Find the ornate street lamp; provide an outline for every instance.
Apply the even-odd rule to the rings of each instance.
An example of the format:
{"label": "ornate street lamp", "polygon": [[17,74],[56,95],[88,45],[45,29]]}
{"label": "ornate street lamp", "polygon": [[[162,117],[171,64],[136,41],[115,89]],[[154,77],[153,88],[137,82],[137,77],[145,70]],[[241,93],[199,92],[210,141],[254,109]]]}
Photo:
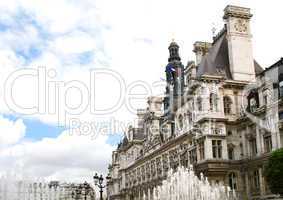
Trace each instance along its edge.
{"label": "ornate street lamp", "polygon": [[[97,187],[98,186],[100,194],[100,200],[103,200],[103,190],[106,186],[107,185],[103,185],[103,183],[104,179],[102,175],[98,176],[98,175],[96,172],[94,178],[93,176],[94,182],[94,183]],[[107,181],[111,179],[111,178],[108,174],[106,178]]]}

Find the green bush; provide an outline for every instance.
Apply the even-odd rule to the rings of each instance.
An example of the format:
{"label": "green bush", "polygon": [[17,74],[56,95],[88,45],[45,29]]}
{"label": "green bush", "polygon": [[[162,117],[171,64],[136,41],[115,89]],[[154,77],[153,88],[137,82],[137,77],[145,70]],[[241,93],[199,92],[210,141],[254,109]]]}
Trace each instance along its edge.
{"label": "green bush", "polygon": [[283,196],[283,148],[280,149],[275,151],[274,151],[269,159],[269,160],[266,167],[265,174],[270,189],[273,194],[281,194],[279,195]]}

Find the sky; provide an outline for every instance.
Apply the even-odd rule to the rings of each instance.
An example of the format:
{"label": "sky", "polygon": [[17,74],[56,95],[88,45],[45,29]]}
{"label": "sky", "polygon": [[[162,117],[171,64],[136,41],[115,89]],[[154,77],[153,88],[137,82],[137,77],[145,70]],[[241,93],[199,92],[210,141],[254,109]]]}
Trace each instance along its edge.
{"label": "sky", "polygon": [[112,151],[116,148],[124,132],[130,124],[135,124],[136,108],[145,108],[147,96],[163,94],[163,78],[168,56],[168,45],[173,39],[180,45],[180,52],[184,66],[189,61],[195,59],[192,49],[194,41],[211,41],[213,27],[220,31],[223,26],[223,9],[229,4],[250,7],[254,15],[251,21],[254,55],[255,59],[265,68],[273,64],[282,57],[283,47],[282,42],[283,28],[280,21],[283,17],[282,8],[282,1],[276,0],[265,1],[247,0],[219,0],[215,1],[165,0],[54,0],[10,0],[0,2],[0,146],[0,175],[16,172],[27,177],[45,178],[49,180],[76,181],[90,180],[94,172],[106,174]]}

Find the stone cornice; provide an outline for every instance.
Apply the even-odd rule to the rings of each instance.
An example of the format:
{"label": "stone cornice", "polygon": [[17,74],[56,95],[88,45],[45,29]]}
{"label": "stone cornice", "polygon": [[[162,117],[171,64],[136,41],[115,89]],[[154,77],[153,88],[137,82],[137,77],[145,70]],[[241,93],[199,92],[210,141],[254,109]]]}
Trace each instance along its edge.
{"label": "stone cornice", "polygon": [[251,9],[242,7],[229,5],[224,9],[224,14],[223,19],[225,19],[225,20],[229,18],[230,17],[234,17],[238,18],[249,19],[253,16],[250,12],[250,10]]}

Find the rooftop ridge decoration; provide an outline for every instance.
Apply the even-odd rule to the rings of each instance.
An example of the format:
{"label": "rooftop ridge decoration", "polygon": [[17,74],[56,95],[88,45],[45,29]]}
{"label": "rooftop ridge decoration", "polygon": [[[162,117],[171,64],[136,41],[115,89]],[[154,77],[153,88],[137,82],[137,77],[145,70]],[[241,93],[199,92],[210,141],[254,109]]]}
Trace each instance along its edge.
{"label": "rooftop ridge decoration", "polygon": [[227,31],[227,27],[225,24],[224,26],[213,38],[213,44]]}

